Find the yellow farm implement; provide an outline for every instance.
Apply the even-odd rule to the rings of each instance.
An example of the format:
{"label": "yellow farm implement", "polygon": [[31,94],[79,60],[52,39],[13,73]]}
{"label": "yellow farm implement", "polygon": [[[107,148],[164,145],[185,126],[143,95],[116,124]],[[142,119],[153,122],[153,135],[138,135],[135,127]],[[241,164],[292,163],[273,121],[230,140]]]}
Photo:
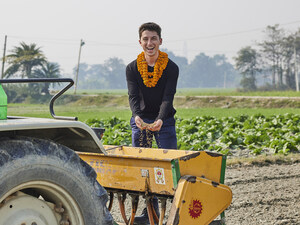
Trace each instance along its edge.
{"label": "yellow farm implement", "polygon": [[[133,224],[134,217],[137,209],[139,196],[143,196],[146,200],[150,224],[163,224],[166,208],[166,199],[172,199],[172,205],[169,214],[167,224],[187,224],[191,225],[196,224],[208,224],[221,214],[220,224],[224,223],[224,214],[221,213],[230,205],[232,197],[232,193],[229,187],[223,184],[225,175],[226,157],[220,154],[204,151],[197,152],[193,151],[185,151],[158,149],[141,148],[121,146],[104,146],[106,150],[107,154],[89,153],[77,152],[81,158],[95,169],[99,183],[108,191],[110,196],[109,209],[111,209],[114,194],[117,194],[121,214],[125,224]],[[131,196],[132,207],[130,217],[126,218],[124,202],[127,194]],[[160,218],[158,218],[153,208],[152,201],[153,196],[157,196],[161,203],[161,207]]]}
{"label": "yellow farm implement", "polygon": [[[53,107],[54,101],[69,88],[74,84],[73,80],[69,79],[4,79],[0,80],[0,84],[20,83],[55,82],[66,82],[70,84],[53,96],[50,102],[50,112],[54,119],[7,116],[7,96],[0,86],[0,225],[30,224],[73,225],[111,225],[115,223],[109,211],[112,207],[114,196],[118,199],[120,211],[125,224],[133,224],[140,196],[145,198],[150,225],[158,224],[162,225],[166,214],[166,203],[169,198],[172,203],[167,219],[167,225],[224,224],[225,220],[224,210],[230,205],[232,198],[232,191],[224,184],[226,161],[226,157],[220,154],[206,151],[186,151],[159,149],[138,148],[121,146],[103,146],[100,140],[101,136],[96,129],[92,129],[82,122],[78,122],[76,117],[55,116]],[[161,202],[159,219],[154,209],[152,200],[155,195]],[[131,196],[131,214],[128,218],[125,212],[125,200],[128,195]],[[108,191],[110,197],[109,206],[106,205]],[[220,215],[221,219],[215,220]]]}

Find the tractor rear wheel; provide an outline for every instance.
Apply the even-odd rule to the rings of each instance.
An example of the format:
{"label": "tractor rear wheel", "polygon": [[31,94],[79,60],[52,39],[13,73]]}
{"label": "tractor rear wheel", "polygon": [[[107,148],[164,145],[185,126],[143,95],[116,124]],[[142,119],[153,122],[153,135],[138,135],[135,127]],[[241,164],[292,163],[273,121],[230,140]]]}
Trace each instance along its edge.
{"label": "tractor rear wheel", "polygon": [[9,224],[44,225],[48,224],[55,225],[93,225],[112,224],[112,218],[106,207],[107,198],[107,194],[103,187],[96,180],[96,173],[90,166],[80,159],[78,155],[72,150],[66,147],[50,141],[33,138],[23,137],[17,138],[0,138],[0,224]]}

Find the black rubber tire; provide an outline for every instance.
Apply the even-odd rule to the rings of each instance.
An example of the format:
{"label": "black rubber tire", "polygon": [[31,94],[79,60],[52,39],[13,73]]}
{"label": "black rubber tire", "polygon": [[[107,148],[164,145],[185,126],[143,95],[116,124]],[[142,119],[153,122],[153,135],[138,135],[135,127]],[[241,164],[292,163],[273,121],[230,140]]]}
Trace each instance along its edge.
{"label": "black rubber tire", "polygon": [[[96,172],[86,163],[72,150],[66,147],[47,140],[26,137],[0,138],[0,200],[14,188],[24,183],[32,181],[41,181],[50,182],[61,187],[70,194],[77,204],[80,209],[85,225],[96,225],[113,224],[113,220],[111,215],[106,206],[107,198],[107,193],[103,187],[96,181]],[[33,196],[40,194],[36,192]],[[31,192],[35,192],[34,188]]]}

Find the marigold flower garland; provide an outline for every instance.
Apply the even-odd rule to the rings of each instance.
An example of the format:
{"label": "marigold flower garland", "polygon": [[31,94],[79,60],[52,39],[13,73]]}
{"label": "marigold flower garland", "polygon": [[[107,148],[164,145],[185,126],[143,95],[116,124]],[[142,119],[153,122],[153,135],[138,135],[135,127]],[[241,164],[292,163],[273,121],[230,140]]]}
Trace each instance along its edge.
{"label": "marigold flower garland", "polygon": [[150,87],[155,87],[159,79],[161,78],[162,74],[168,63],[168,54],[164,52],[159,51],[159,55],[154,67],[154,71],[152,72],[148,72],[148,65],[145,58],[144,52],[138,55],[137,60],[137,66],[143,80],[143,82],[147,87],[152,88]]}

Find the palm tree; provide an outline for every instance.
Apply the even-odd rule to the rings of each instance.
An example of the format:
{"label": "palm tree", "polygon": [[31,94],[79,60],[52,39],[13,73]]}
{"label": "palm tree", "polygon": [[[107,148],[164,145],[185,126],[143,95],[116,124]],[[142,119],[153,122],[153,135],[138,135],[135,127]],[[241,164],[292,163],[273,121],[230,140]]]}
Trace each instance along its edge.
{"label": "palm tree", "polygon": [[26,77],[30,78],[31,77],[32,69],[39,66],[43,66],[41,65],[46,62],[46,58],[41,50],[35,45],[37,44],[32,44],[28,45],[21,41],[20,46],[21,47],[16,47],[12,50],[12,54],[6,56],[6,60],[10,66],[8,68],[5,72],[4,74],[6,78],[10,77],[14,75],[20,75],[17,73],[21,73],[22,78]]}
{"label": "palm tree", "polygon": [[[60,69],[58,64],[57,63],[53,63],[47,62],[41,66],[41,68],[34,70],[31,76],[33,78],[59,78],[60,76]],[[49,91],[50,83],[44,83],[42,86],[41,93],[50,94]],[[52,85],[54,85],[53,83]]]}

